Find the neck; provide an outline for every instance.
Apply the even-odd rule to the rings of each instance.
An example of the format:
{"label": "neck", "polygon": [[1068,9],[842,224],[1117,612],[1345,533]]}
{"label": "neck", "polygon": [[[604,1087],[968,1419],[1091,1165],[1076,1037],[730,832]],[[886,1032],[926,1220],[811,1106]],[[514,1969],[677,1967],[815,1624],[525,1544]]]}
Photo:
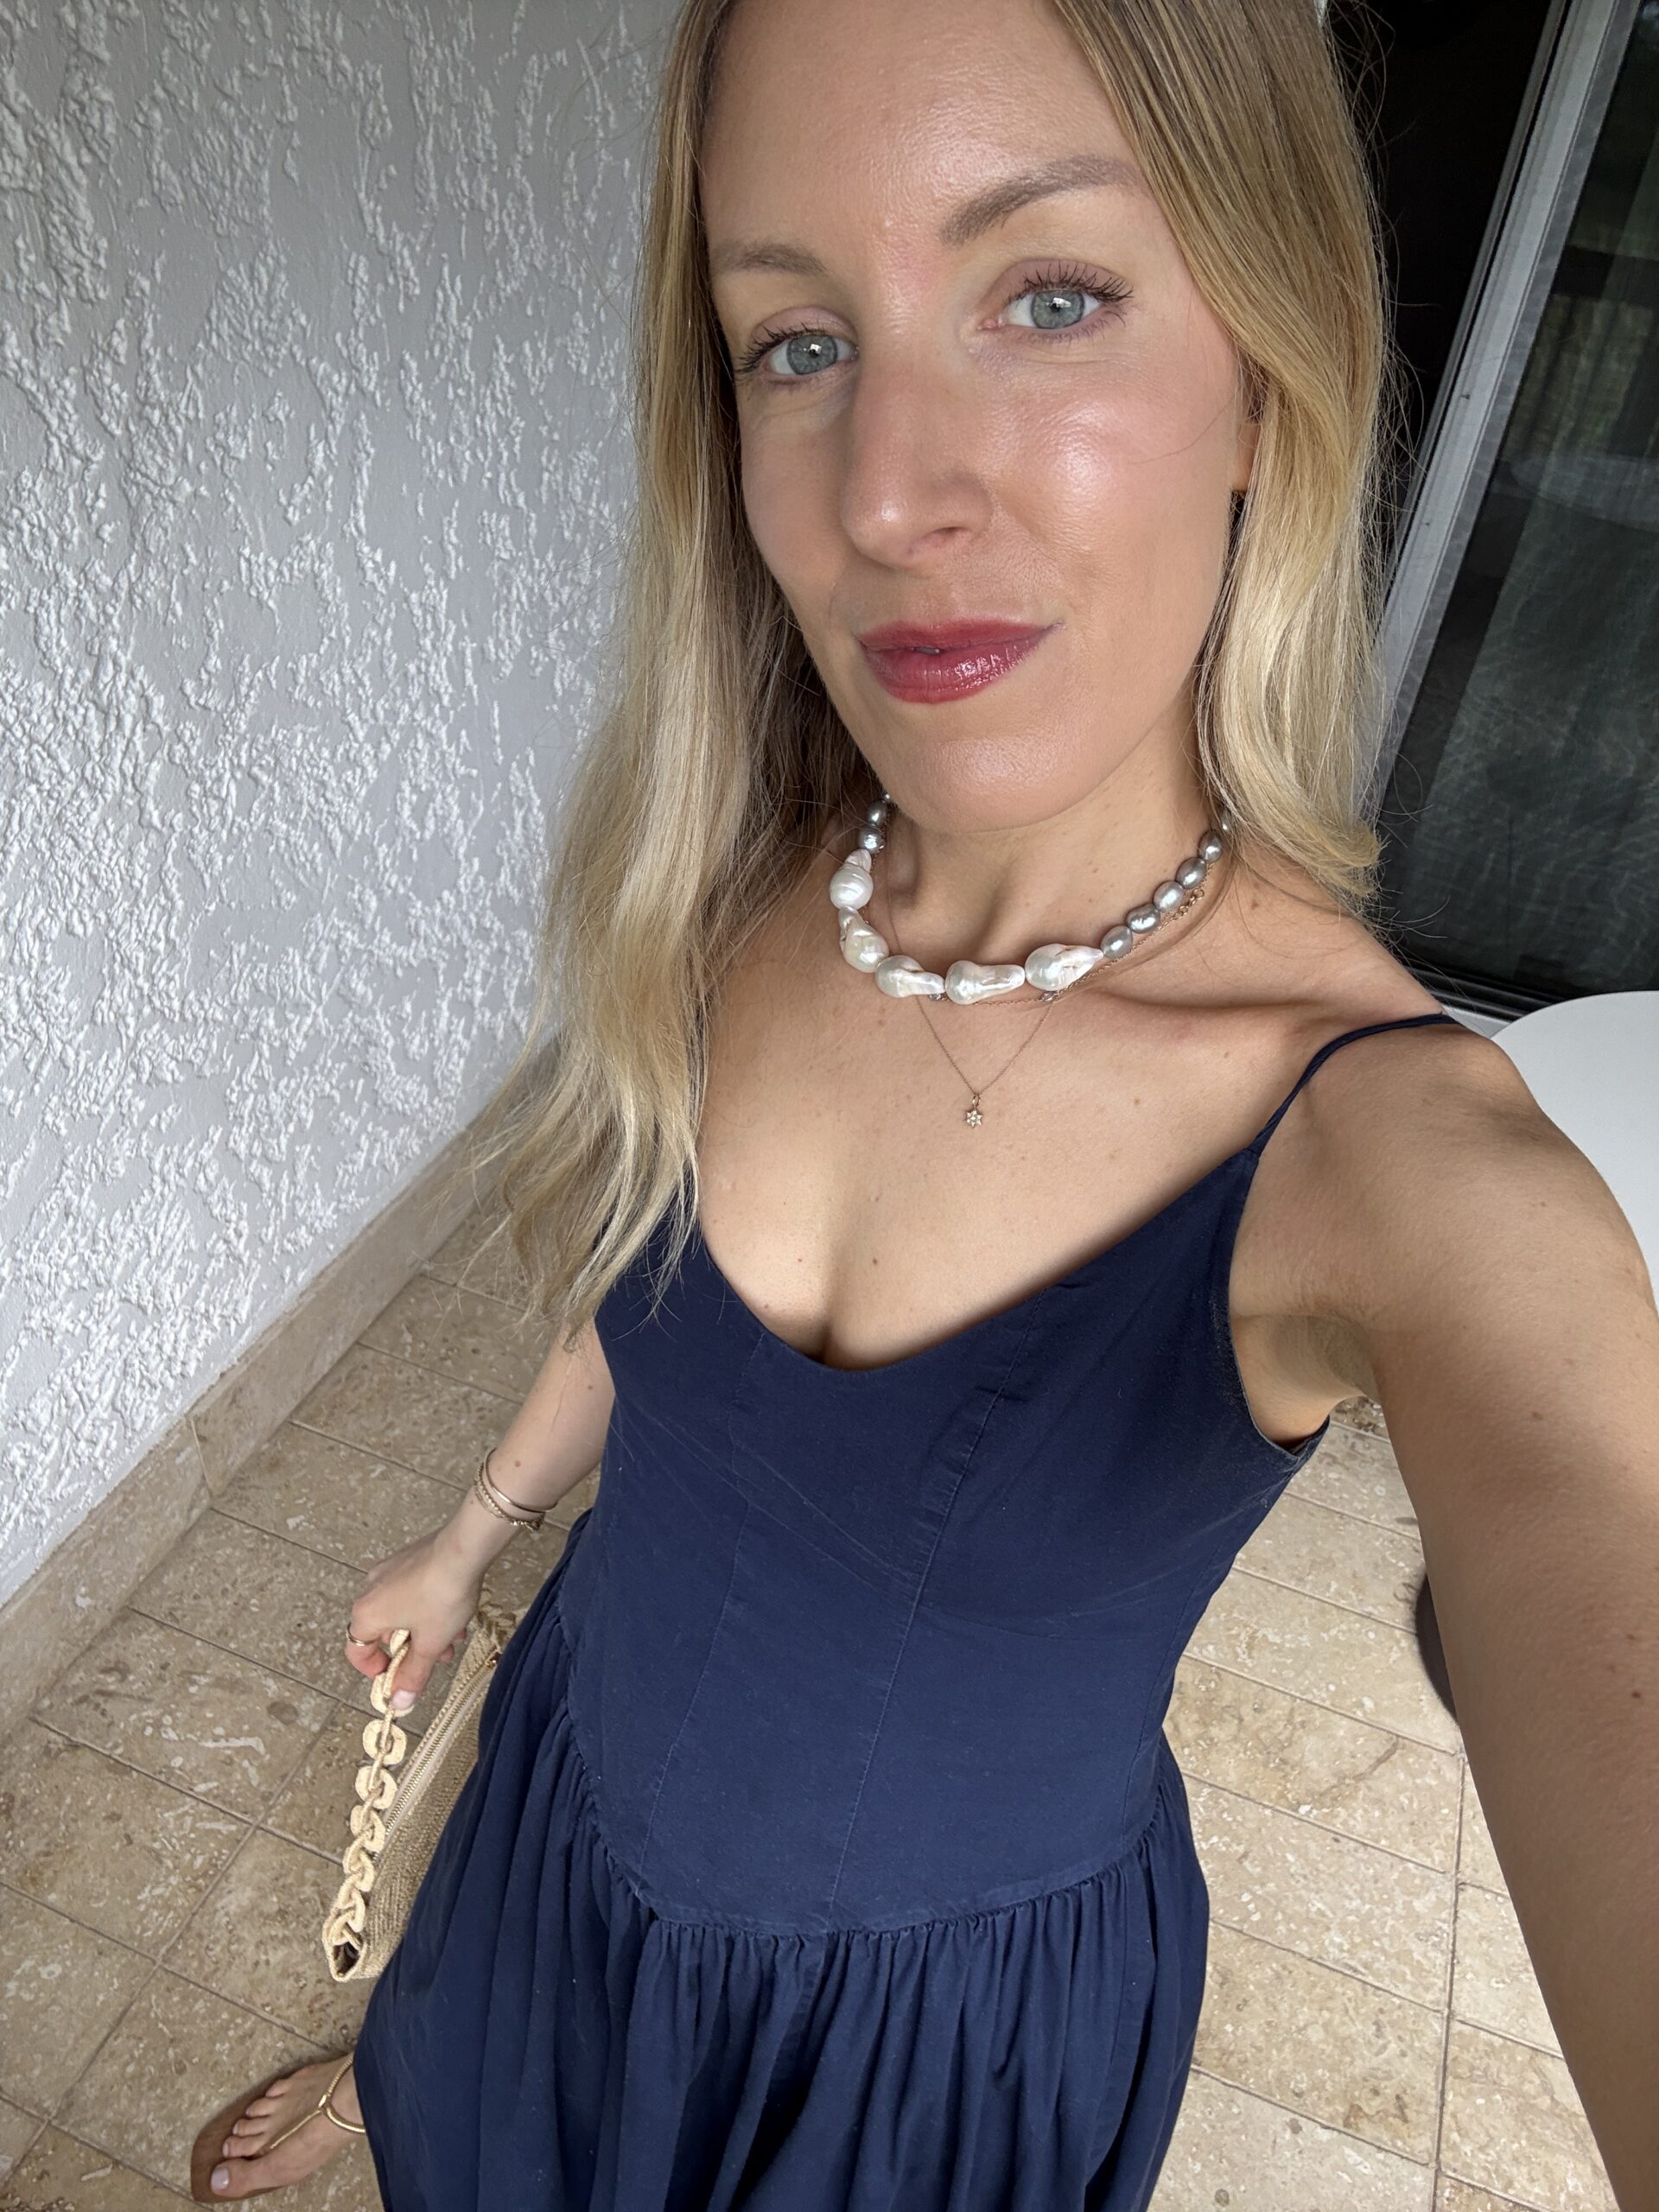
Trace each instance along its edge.
{"label": "neck", "polygon": [[1147,764],[1134,760],[1072,806],[1033,822],[991,828],[942,826],[916,821],[895,798],[883,850],[874,856],[878,899],[897,944],[940,973],[957,957],[988,963],[1023,960],[1039,943],[1094,941],[1192,854],[1209,822],[1196,773],[1185,760]]}

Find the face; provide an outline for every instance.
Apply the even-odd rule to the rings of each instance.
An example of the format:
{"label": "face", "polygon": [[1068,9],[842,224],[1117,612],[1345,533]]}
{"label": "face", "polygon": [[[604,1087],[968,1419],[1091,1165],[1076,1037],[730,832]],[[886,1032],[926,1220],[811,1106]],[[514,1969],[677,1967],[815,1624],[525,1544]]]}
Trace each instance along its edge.
{"label": "face", "polygon": [[[1230,339],[1201,298],[1096,78],[1039,0],[741,0],[720,60],[703,151],[702,203],[716,308],[737,374],[743,495],[754,541],[795,614],[833,702],[873,766],[911,814],[963,828],[1033,821],[1080,803],[1151,747],[1185,758],[1191,729],[1190,675],[1223,575],[1232,493],[1246,485],[1254,444]],[[930,654],[873,654],[863,635],[892,624],[1041,632],[1038,639]],[[1040,170],[1065,189],[987,195]]]}

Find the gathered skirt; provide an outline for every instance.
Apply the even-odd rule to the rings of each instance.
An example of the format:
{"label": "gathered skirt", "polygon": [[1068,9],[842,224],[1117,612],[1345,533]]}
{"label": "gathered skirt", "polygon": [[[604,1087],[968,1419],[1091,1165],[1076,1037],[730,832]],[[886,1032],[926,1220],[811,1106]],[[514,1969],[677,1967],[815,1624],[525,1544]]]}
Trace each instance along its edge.
{"label": "gathered skirt", "polygon": [[479,1759],[453,1809],[397,1948],[372,1993],[356,2051],[356,2082],[385,2212],[1144,2212],[1166,2151],[1190,2065],[1205,1973],[1208,1906],[1179,1769],[1163,1744],[1154,1814],[1131,1847],[1086,1879],[1007,1907],[882,1929],[766,1935],[655,1912],[611,1850],[569,1712],[571,1655],[559,1616],[558,1591],[581,1522],[497,1664],[480,1719]]}

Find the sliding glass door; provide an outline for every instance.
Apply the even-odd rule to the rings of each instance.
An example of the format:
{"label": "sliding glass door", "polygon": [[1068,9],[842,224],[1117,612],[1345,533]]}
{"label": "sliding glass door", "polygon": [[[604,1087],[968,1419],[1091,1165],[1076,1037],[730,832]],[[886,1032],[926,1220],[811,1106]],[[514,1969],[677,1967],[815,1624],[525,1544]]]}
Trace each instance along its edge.
{"label": "sliding glass door", "polygon": [[1386,918],[1401,955],[1450,1002],[1501,1017],[1567,995],[1659,986],[1659,0],[1581,0],[1563,15],[1529,137],[1454,375],[1449,378],[1391,597],[1389,629],[1395,719],[1379,761]]}

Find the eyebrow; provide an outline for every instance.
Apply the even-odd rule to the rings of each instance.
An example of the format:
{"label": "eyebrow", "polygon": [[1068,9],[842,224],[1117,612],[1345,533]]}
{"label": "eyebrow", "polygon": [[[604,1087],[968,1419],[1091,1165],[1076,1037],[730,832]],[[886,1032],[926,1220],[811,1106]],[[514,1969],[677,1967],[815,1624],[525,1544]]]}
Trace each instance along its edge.
{"label": "eyebrow", "polygon": [[[1033,170],[1005,177],[957,204],[947,215],[938,231],[939,244],[953,250],[968,245],[1036,200],[1070,192],[1105,188],[1149,198],[1147,182],[1133,163],[1115,156],[1080,154],[1057,158]],[[709,264],[712,276],[744,272],[772,271],[822,279],[830,274],[819,257],[806,250],[785,240],[732,241],[710,250]]]}

